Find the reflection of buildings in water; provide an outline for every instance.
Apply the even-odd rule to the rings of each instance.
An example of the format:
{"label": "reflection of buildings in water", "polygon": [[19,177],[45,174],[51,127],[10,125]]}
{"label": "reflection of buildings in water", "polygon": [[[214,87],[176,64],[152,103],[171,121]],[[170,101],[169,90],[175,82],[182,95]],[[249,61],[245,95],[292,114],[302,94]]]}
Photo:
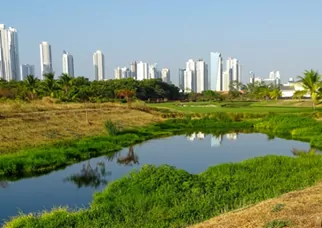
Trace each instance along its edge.
{"label": "reflection of buildings in water", "polygon": [[222,135],[218,135],[220,136],[211,136],[211,147],[219,147],[221,145],[222,139]]}
{"label": "reflection of buildings in water", "polygon": [[237,140],[237,133],[229,133],[231,134],[226,134],[226,138],[230,140]]}
{"label": "reflection of buildings in water", "polygon": [[187,136],[187,139],[191,141],[195,141],[194,140],[196,137],[196,133],[194,133],[189,136]]}
{"label": "reflection of buildings in water", "polygon": [[200,131],[197,135],[197,138],[201,140],[203,140],[205,138],[205,134],[201,132]]}
{"label": "reflection of buildings in water", "polygon": [[189,136],[187,136],[187,139],[191,141],[193,141],[197,138],[201,140],[203,140],[205,138],[205,134],[201,132],[197,133],[194,133]]}

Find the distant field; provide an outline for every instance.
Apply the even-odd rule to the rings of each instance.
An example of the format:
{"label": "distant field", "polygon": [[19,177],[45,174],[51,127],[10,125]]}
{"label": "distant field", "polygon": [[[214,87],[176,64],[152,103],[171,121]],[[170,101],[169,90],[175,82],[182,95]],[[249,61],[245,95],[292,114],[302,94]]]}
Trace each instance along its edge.
{"label": "distant field", "polygon": [[[188,112],[206,113],[215,112],[269,112],[288,113],[305,112],[312,112],[311,101],[270,101],[268,102],[225,102],[221,103],[215,102],[188,102],[184,103],[174,102],[154,104],[148,104],[152,107],[167,108],[175,111]],[[316,110],[320,111],[322,110],[321,106]]]}

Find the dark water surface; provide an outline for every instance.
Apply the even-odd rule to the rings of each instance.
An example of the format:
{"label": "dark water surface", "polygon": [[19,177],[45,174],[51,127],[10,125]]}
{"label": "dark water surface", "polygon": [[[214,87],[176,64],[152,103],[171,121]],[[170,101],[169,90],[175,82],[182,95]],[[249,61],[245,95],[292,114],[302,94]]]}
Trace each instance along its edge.
{"label": "dark water surface", "polygon": [[228,134],[217,137],[200,133],[196,133],[188,137],[186,136],[177,136],[149,141],[131,148],[127,148],[109,157],[103,156],[69,166],[62,170],[52,172],[49,174],[38,177],[23,179],[13,182],[0,182],[0,224],[6,219],[17,214],[20,210],[25,213],[36,212],[43,210],[48,210],[55,206],[68,206],[72,208],[85,207],[91,202],[93,193],[101,190],[105,188],[108,182],[119,178],[125,175],[133,169],[137,169],[146,164],[151,164],[158,165],[165,164],[172,165],[185,170],[191,173],[199,173],[204,171],[210,166],[231,162],[236,162],[251,158],[270,154],[290,156],[293,156],[291,151],[293,148],[297,149],[310,150],[309,144],[301,142],[276,138],[271,140],[264,134]]}

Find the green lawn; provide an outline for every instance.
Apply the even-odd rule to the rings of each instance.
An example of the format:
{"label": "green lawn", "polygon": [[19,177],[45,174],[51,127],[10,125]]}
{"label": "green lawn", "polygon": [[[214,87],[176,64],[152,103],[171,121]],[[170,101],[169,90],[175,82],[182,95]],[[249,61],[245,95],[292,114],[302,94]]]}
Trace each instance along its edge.
{"label": "green lawn", "polygon": [[[218,112],[254,112],[269,113],[267,112],[285,113],[312,112],[312,107],[308,106],[299,106],[300,102],[285,102],[285,106],[282,102],[268,101],[270,102],[221,102],[223,103],[215,102],[188,102],[182,103],[182,107],[179,102],[173,102],[154,104],[149,104],[149,106],[154,107],[172,109],[170,110],[185,112],[205,113]],[[320,111],[322,110],[320,107],[316,109]],[[304,104],[307,105],[308,101]]]}

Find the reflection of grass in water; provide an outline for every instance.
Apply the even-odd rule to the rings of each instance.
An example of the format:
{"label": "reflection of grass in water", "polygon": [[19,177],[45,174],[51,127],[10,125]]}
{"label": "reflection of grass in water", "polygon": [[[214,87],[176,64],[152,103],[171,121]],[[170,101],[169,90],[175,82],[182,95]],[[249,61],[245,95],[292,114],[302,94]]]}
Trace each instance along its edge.
{"label": "reflection of grass in water", "polygon": [[96,166],[93,170],[89,161],[88,164],[84,164],[82,169],[81,169],[80,173],[73,174],[63,180],[68,181],[74,183],[78,188],[87,187],[92,187],[96,188],[100,186],[101,185],[107,185],[108,181],[105,178],[106,176],[111,174],[112,173],[106,171],[105,164],[106,163],[101,162],[97,163],[97,168]]}

